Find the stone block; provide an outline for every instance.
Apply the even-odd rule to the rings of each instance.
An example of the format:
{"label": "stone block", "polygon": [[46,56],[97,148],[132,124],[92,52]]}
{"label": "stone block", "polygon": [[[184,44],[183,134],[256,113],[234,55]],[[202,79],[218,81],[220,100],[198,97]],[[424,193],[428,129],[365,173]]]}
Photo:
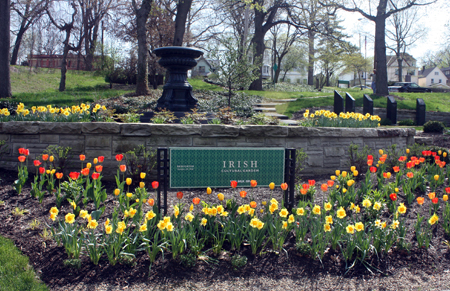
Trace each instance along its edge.
{"label": "stone block", "polygon": [[120,132],[120,124],[118,123],[98,122],[92,122],[90,123],[82,123],[82,133],[89,134],[119,134]]}
{"label": "stone block", "polygon": [[62,137],[61,136],[59,145],[63,147],[69,147],[72,149],[72,153],[77,154],[83,154],[85,153],[85,149],[84,136],[80,136],[79,139],[66,139]]}
{"label": "stone block", "polygon": [[342,156],[346,154],[346,149],[337,147],[325,147],[324,150],[325,156],[328,157],[338,157]]}
{"label": "stone block", "polygon": [[147,138],[147,146],[154,147],[154,148],[161,147],[181,147],[192,146],[192,137],[190,136],[153,136],[149,138]]}
{"label": "stone block", "polygon": [[193,137],[192,141],[192,145],[195,146],[209,146],[213,147],[217,146],[217,139],[213,138],[209,138]]}
{"label": "stone block", "polygon": [[151,126],[151,131],[152,135],[168,136],[191,135],[201,135],[201,125],[194,125],[174,124],[149,124],[150,128]]}
{"label": "stone block", "polygon": [[35,134],[39,133],[39,122],[32,121],[28,122],[19,122],[12,121],[8,122],[4,122],[2,125],[2,133],[21,134]]}
{"label": "stone block", "polygon": [[99,156],[104,156],[106,160],[107,159],[111,159],[112,156],[111,151],[102,150],[92,149],[86,149],[84,154],[86,155],[86,160],[93,160],[93,159],[98,157]]}
{"label": "stone block", "polygon": [[[10,141],[10,135],[8,134],[0,134],[0,141],[3,141],[1,140],[8,142]],[[2,124],[1,122],[0,124]]]}
{"label": "stone block", "polygon": [[308,143],[308,142],[306,138],[287,138],[286,141],[286,147],[289,148],[297,148],[295,149],[306,148]]}
{"label": "stone block", "polygon": [[288,127],[278,126],[265,126],[253,125],[250,125],[246,126],[241,126],[240,129],[240,136],[259,137],[287,137],[288,135]]}
{"label": "stone block", "polygon": [[58,144],[59,142],[59,135],[57,134],[40,134],[40,137],[39,142],[41,143],[54,144]]}
{"label": "stone block", "polygon": [[285,148],[286,146],[286,139],[284,138],[266,138],[265,141],[265,146],[272,147],[281,147]]}
{"label": "stone block", "polygon": [[127,137],[117,136],[119,137],[114,137],[112,143],[112,154],[123,154],[138,147],[138,146],[142,145],[146,146],[146,138],[144,137]]}
{"label": "stone block", "polygon": [[240,128],[238,126],[226,125],[204,124],[205,125],[201,125],[201,136],[204,137],[235,137],[239,136],[239,132]]}
{"label": "stone block", "polygon": [[243,147],[264,147],[265,143],[264,142],[264,138],[250,137],[244,137],[244,139],[239,138],[239,141],[237,141],[236,146]]}
{"label": "stone block", "polygon": [[81,134],[83,123],[79,122],[40,122],[39,125],[39,132],[41,133],[50,134]]}
{"label": "stone block", "polygon": [[21,135],[19,134],[17,135],[12,133],[10,141],[16,143],[24,143],[22,144],[31,143],[29,144],[39,143],[39,135],[37,134],[30,135],[28,134]]}
{"label": "stone block", "polygon": [[322,151],[306,151],[307,156],[306,163],[309,167],[323,167],[324,156]]}
{"label": "stone block", "polygon": [[136,124],[132,123],[126,123],[121,125],[121,135],[124,136],[150,136],[152,133],[152,128],[151,124],[141,123]]}
{"label": "stone block", "polygon": [[88,135],[90,136],[86,136],[85,143],[86,150],[87,149],[111,149],[112,137],[112,135]]}

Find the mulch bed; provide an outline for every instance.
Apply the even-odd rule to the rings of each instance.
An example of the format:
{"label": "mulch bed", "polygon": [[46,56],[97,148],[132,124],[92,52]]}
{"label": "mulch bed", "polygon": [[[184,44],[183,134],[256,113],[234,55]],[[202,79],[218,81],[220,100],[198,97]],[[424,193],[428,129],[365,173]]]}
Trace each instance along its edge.
{"label": "mulch bed", "polygon": [[[450,256],[449,247],[442,242],[449,239],[443,232],[442,227],[438,227],[429,249],[418,249],[413,230],[407,234],[412,246],[409,252],[393,248],[388,255],[378,258],[374,255],[369,262],[374,268],[370,271],[360,263],[346,273],[345,263],[339,253],[329,250],[321,262],[308,256],[300,256],[295,247],[295,238],[291,237],[284,246],[286,251],[279,254],[268,251],[260,256],[253,256],[248,245],[242,248],[240,254],[248,257],[248,264],[236,271],[231,266],[230,259],[232,254],[225,252],[215,257],[210,251],[205,254],[216,260],[199,260],[194,268],[187,268],[169,256],[159,257],[149,271],[148,255],[143,252],[138,253],[133,264],[118,264],[112,267],[105,258],[96,266],[91,263],[88,257],[82,256],[81,269],[64,266],[64,260],[68,259],[63,248],[50,239],[45,239],[41,234],[49,221],[49,209],[55,205],[53,196],[46,195],[42,204],[29,195],[30,185],[25,186],[21,195],[17,195],[12,185],[17,176],[15,172],[0,170],[0,201],[6,202],[0,206],[0,234],[13,240],[18,248],[28,257],[38,276],[52,290],[132,290],[152,287],[159,290],[192,289],[224,290],[221,283],[232,282],[226,289],[285,290],[297,290],[300,286],[325,290],[350,290],[367,288],[381,290],[404,290],[419,286],[427,290],[427,286],[447,287],[449,276],[447,272],[450,268]],[[410,230],[414,229],[412,224],[416,221],[417,211],[428,213],[428,205],[424,204],[421,208],[415,206],[408,209],[406,222]],[[267,200],[270,194],[267,189],[256,189],[254,194],[257,201]],[[205,191],[185,191],[185,201],[192,201],[192,197],[206,197]],[[448,148],[450,144],[446,136],[438,135],[434,144]],[[115,202],[113,197],[108,197],[106,213],[111,213]],[[25,215],[13,215],[16,208],[29,210]],[[35,230],[30,229],[30,225],[35,219],[41,222]],[[105,183],[109,193],[113,193],[114,183]],[[326,181],[329,177],[319,177],[317,181],[318,185]],[[67,213],[70,206],[66,202],[63,206],[62,213]],[[175,200],[175,192],[169,194],[170,202]],[[387,278],[397,278],[401,272],[401,283],[396,279],[391,281]],[[230,189],[221,189],[225,195],[230,195]],[[281,199],[281,192],[276,192],[277,197]],[[214,193],[218,193],[220,189],[215,189]],[[399,202],[403,200],[399,194]]]}

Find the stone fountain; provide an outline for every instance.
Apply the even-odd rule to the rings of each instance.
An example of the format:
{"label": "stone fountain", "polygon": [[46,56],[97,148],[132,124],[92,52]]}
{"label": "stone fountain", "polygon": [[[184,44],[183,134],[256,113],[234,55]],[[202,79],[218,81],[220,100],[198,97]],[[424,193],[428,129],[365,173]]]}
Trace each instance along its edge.
{"label": "stone fountain", "polygon": [[195,59],[203,55],[203,52],[199,50],[185,47],[164,47],[153,50],[153,51],[160,59],[158,63],[169,71],[169,78],[163,88],[163,93],[157,103],[157,110],[165,109],[174,112],[177,117],[184,116],[184,112],[190,112],[196,105],[198,101],[192,94],[192,87],[187,80],[187,71],[193,68],[198,63]]}

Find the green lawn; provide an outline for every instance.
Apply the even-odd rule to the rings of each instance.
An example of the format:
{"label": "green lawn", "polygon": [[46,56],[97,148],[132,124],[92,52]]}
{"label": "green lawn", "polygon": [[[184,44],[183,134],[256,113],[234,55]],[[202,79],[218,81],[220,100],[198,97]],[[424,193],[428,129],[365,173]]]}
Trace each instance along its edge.
{"label": "green lawn", "polygon": [[0,290],[47,290],[49,289],[42,283],[37,280],[34,270],[29,264],[28,258],[22,255],[18,249],[14,245],[12,241],[1,236],[0,237]]}
{"label": "green lawn", "polygon": [[[83,102],[92,102],[96,100],[122,95],[131,92],[130,90],[123,90],[109,89],[109,83],[105,82],[104,77],[94,72],[76,71],[69,71],[66,76],[66,91],[62,92],[58,91],[60,79],[60,71],[55,69],[38,68],[31,71],[28,67],[14,66],[11,75],[11,84],[13,97],[12,100],[16,102],[22,102],[27,106],[37,106],[50,104],[60,106],[64,106],[77,105]],[[0,99],[1,102],[9,99]]]}

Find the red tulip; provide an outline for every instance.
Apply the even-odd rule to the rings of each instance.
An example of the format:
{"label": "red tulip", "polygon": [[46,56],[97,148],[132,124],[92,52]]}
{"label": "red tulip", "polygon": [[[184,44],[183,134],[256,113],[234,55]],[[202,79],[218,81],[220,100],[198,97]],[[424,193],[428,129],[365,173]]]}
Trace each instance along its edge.
{"label": "red tulip", "polygon": [[42,174],[46,173],[45,172],[45,168],[44,167],[40,167],[39,169],[39,173]]}
{"label": "red tulip", "polygon": [[400,156],[398,160],[401,162],[402,162],[406,161],[407,157],[405,156]]}
{"label": "red tulip", "polygon": [[26,157],[27,156],[19,156],[18,158],[19,162],[23,163],[24,161],[25,163]]}
{"label": "red tulip", "polygon": [[47,155],[49,154],[43,154],[42,157],[43,161],[47,161],[49,156]]}
{"label": "red tulip", "polygon": [[98,173],[102,172],[103,166],[99,165],[95,166],[95,168],[96,172],[100,172]]}
{"label": "red tulip", "polygon": [[105,157],[104,156],[100,156],[99,155],[98,160],[100,163],[103,162]]}
{"label": "red tulip", "polygon": [[152,183],[152,187],[153,189],[157,189],[159,186],[159,182],[157,181],[153,181]]}
{"label": "red tulip", "polygon": [[34,166],[39,167],[42,163],[38,160],[34,160],[33,164],[34,162]]}
{"label": "red tulip", "polygon": [[438,202],[438,197],[436,197],[432,199],[432,203],[435,204],[439,203]]}
{"label": "red tulip", "polygon": [[232,188],[236,188],[237,186],[237,181],[234,181],[234,180],[230,182]]}
{"label": "red tulip", "polygon": [[201,201],[200,198],[196,197],[197,198],[193,198],[193,204],[198,205],[200,202]]}
{"label": "red tulip", "polygon": [[314,180],[308,180],[308,184],[311,186],[314,186],[316,181]]}
{"label": "red tulip", "polygon": [[282,183],[280,186],[282,190],[287,190],[288,188],[288,184],[286,183]]}
{"label": "red tulip", "polygon": [[332,187],[334,185],[334,181],[332,180],[328,180],[327,183],[328,187]]}
{"label": "red tulip", "polygon": [[176,193],[177,198],[180,200],[183,198],[183,193],[180,191]]}
{"label": "red tulip", "polygon": [[401,171],[400,170],[399,166],[394,166],[393,169],[393,171],[397,173],[397,172]]}
{"label": "red tulip", "polygon": [[19,148],[18,150],[20,155],[24,155],[24,153],[25,149],[23,148]]}
{"label": "red tulip", "polygon": [[377,170],[377,168],[372,166],[371,168],[370,166],[370,171],[371,173],[375,173]]}
{"label": "red tulip", "polygon": [[24,149],[24,153],[22,153],[26,156],[30,155],[29,154],[29,150],[28,149]]}
{"label": "red tulip", "polygon": [[126,165],[120,165],[119,167],[121,172],[125,172],[126,170]]}
{"label": "red tulip", "polygon": [[100,174],[101,173],[98,173],[94,172],[91,177],[93,177],[91,178],[95,180],[99,178]]}
{"label": "red tulip", "polygon": [[373,160],[373,155],[368,155],[367,158],[367,160]]}
{"label": "red tulip", "polygon": [[70,171],[69,176],[72,180],[77,180],[80,174],[79,172],[71,172]]}
{"label": "red tulip", "polygon": [[310,186],[308,185],[310,184],[302,184],[302,188],[306,190],[308,190]]}
{"label": "red tulip", "polygon": [[389,196],[392,201],[396,201],[397,199],[397,194],[395,193],[391,193],[393,194],[389,194],[391,195]]}
{"label": "red tulip", "polygon": [[115,157],[117,161],[120,161],[118,162],[122,161],[123,157],[123,154],[117,154]]}
{"label": "red tulip", "polygon": [[79,156],[80,160],[81,161],[85,161],[86,156],[82,154],[82,155]]}
{"label": "red tulip", "polygon": [[90,172],[90,169],[89,168],[85,168],[81,170],[81,174],[85,176],[88,176]]}
{"label": "red tulip", "polygon": [[446,193],[450,193],[450,187],[446,187],[445,189]]}
{"label": "red tulip", "polygon": [[247,192],[245,191],[241,191],[240,193],[240,197],[245,198],[247,194]]}

